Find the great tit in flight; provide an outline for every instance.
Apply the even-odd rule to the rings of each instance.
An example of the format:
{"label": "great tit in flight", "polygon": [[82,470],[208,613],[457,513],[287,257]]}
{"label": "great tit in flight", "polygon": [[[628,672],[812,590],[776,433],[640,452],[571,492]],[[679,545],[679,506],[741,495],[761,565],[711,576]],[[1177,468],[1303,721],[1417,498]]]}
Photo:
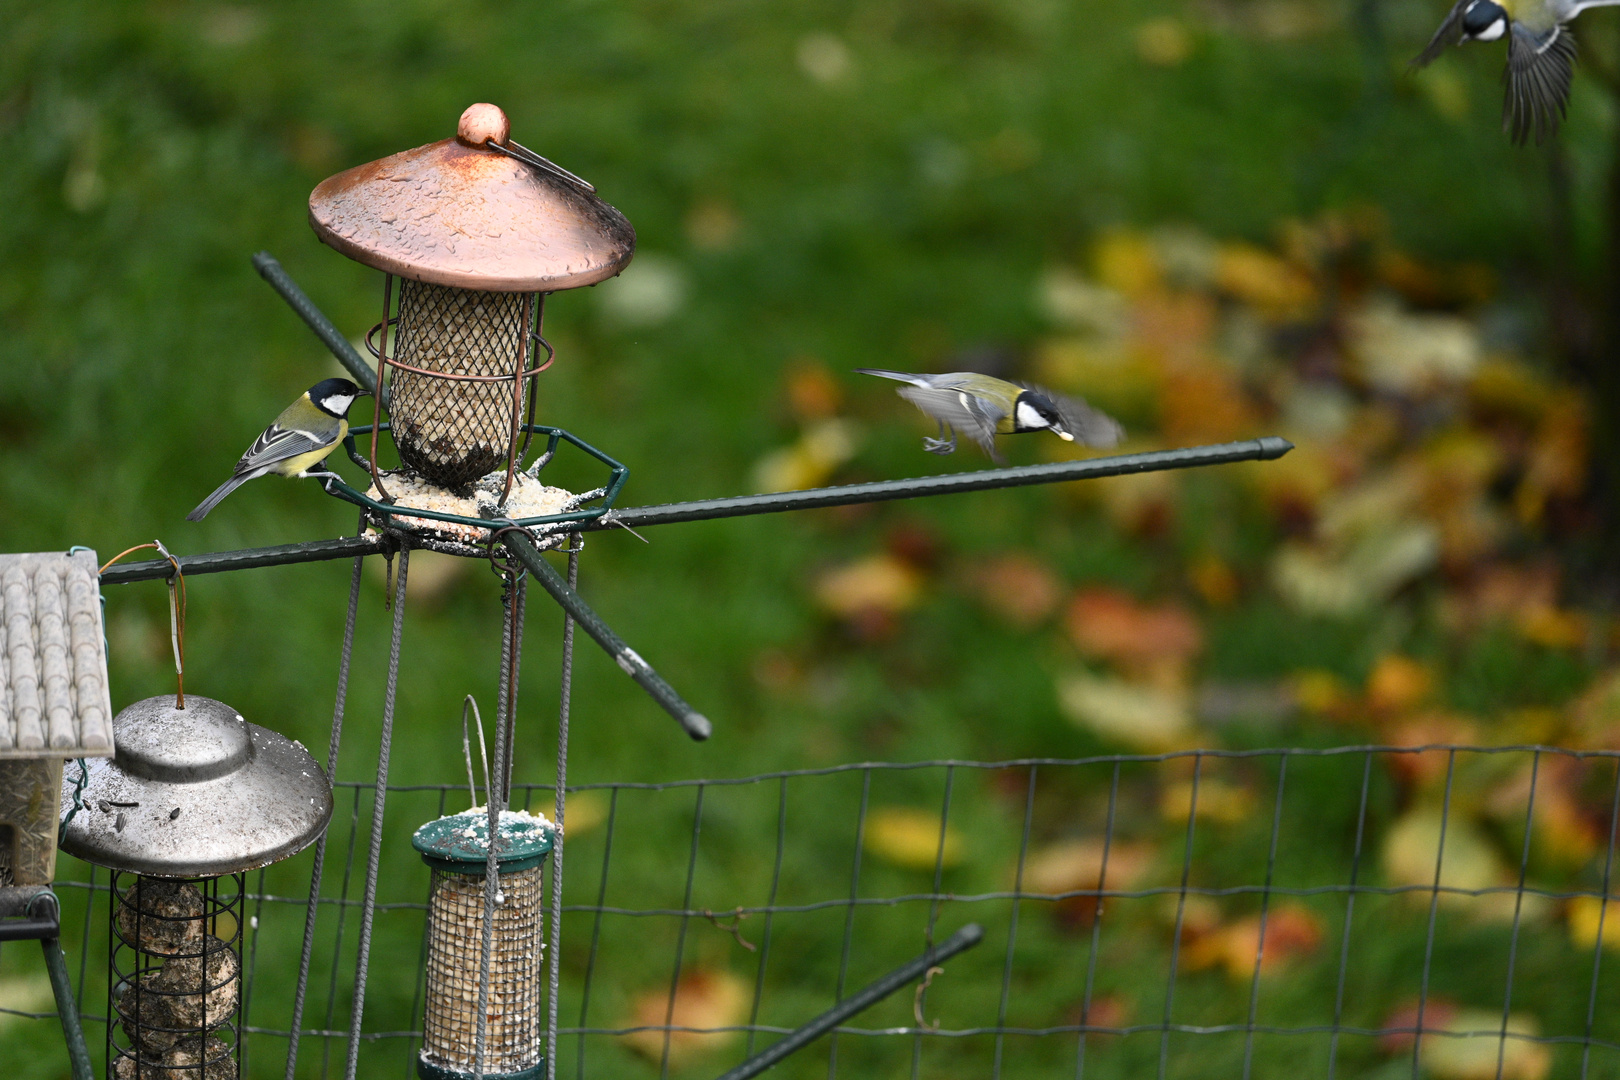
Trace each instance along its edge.
{"label": "great tit in flight", "polygon": [[290,477],[307,477],[319,465],[319,472],[330,472],[321,464],[348,433],[347,413],[356,399],[371,394],[347,379],[330,378],[316,384],[284,410],[256,440],[236,465],[230,477],[186,516],[189,521],[200,521],[225,497],[246,481],[272,473]]}
{"label": "great tit in flight", "polygon": [[996,435],[1049,430],[1065,441],[1078,441],[1085,446],[1105,448],[1117,445],[1125,435],[1120,423],[1085,403],[1030,384],[1012,382],[973,372],[911,374],[887,370],[858,368],[854,371],[907,383],[896,392],[939,424],[939,438],[925,437],[924,450],[938,454],[951,454],[956,448],[956,436],[959,431],[977,442],[994,461],[1002,462],[993,442]]}
{"label": "great tit in flight", "polygon": [[1533,130],[1537,145],[1556,132],[1566,113],[1577,49],[1570,24],[1586,8],[1616,4],[1619,0],[1458,0],[1424,50],[1411,64],[1417,68],[1429,64],[1448,46],[1470,41],[1493,41],[1506,37],[1508,46],[1503,124],[1515,143],[1524,143]]}

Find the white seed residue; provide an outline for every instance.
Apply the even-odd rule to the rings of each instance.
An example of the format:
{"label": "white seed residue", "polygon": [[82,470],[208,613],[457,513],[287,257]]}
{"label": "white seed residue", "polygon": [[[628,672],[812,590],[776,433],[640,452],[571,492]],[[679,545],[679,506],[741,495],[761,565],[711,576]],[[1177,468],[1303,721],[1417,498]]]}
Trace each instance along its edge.
{"label": "white seed residue", "polygon": [[[520,472],[515,475],[511,495],[504,507],[498,505],[506,480],[505,470],[500,470],[486,475],[474,483],[471,496],[459,496],[412,474],[401,471],[383,474],[384,488],[399,506],[422,509],[468,517],[498,516],[519,519],[552,515],[577,508],[570,505],[575,493],[545,484]],[[451,540],[467,543],[483,543],[488,539],[489,529],[400,514],[395,520]],[[373,484],[365,493],[368,498],[381,500]]]}

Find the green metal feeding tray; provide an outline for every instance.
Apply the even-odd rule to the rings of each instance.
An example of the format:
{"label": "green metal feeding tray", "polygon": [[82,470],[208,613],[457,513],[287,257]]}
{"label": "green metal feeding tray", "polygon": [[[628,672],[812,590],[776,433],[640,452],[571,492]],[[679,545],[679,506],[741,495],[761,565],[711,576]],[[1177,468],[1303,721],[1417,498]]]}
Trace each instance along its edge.
{"label": "green metal feeding tray", "polygon": [[[545,425],[525,424],[521,429],[527,434],[544,434],[547,438],[546,449],[537,460],[542,466],[550,461],[561,444],[566,442],[608,467],[606,482],[593,490],[571,497],[574,502],[587,501],[598,503],[592,507],[541,515],[497,520],[531,529],[597,519],[610,510],[628,478],[628,467],[564,429]],[[370,511],[379,526],[423,537],[426,530],[403,519],[422,519],[484,531],[490,530],[495,523],[490,517],[476,517],[382,501],[359,491],[334,474],[322,481],[327,492]],[[355,437],[371,434],[373,425],[363,425],[351,429],[343,442],[351,461],[363,468],[369,468],[370,462],[356,448]],[[380,424],[380,430],[390,430],[390,422]]]}
{"label": "green metal feeding tray", "polygon": [[[416,831],[411,842],[432,870],[428,908],[426,977],[423,1040],[416,1067],[423,1080],[465,1080],[476,1075],[489,1080],[528,1080],[543,1074],[541,973],[543,920],[542,866],[557,836],[555,826],[543,817],[507,810],[500,811],[493,856],[497,878],[492,900],[485,877],[491,860],[488,808],[478,807],[429,822]],[[486,910],[494,915],[486,925]]]}

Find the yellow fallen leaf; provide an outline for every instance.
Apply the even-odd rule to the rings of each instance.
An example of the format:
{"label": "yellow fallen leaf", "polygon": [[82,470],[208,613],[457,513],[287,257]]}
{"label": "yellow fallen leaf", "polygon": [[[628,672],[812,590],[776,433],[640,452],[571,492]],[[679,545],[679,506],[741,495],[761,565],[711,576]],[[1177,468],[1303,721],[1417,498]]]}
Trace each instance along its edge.
{"label": "yellow fallen leaf", "polygon": [[849,421],[834,417],[815,421],[807,425],[799,440],[788,447],[769,452],[756,463],[753,476],[755,487],[762,492],[773,492],[801,490],[824,485],[836,470],[852,458],[858,444],[856,429]]}
{"label": "yellow fallen leaf", "polygon": [[[0,1008],[32,1013],[54,1011],[54,996],[48,974],[43,969],[34,972],[0,978]],[[0,1029],[25,1019],[12,1014],[0,1013]]]}
{"label": "yellow fallen leaf", "polygon": [[1189,58],[1193,50],[1193,39],[1185,24],[1172,17],[1166,16],[1153,19],[1139,26],[1134,34],[1137,53],[1144,62],[1157,66],[1166,67],[1179,66]]}
{"label": "yellow fallen leaf", "polygon": [[1287,260],[1251,245],[1238,243],[1223,246],[1217,258],[1215,276],[1217,286],[1226,293],[1259,309],[1263,314],[1276,319],[1293,319],[1308,315],[1317,302],[1316,289],[1309,276]]}
{"label": "yellow fallen leaf", "polygon": [[1600,921],[1604,948],[1620,951],[1620,898],[1611,897],[1605,905],[1603,898],[1596,896],[1580,896],[1570,899],[1566,909],[1566,917],[1571,940],[1577,947],[1590,951],[1597,943]]}
{"label": "yellow fallen leaf", "polygon": [[937,863],[948,870],[961,862],[965,847],[961,835],[954,827],[947,824],[942,838],[940,813],[936,810],[908,807],[875,807],[868,812],[863,837],[863,848],[875,856],[900,868],[931,871]]}
{"label": "yellow fallen leaf", "polygon": [[1240,823],[1249,817],[1254,807],[1254,793],[1247,788],[1216,778],[1203,778],[1198,782],[1195,805],[1192,780],[1176,781],[1165,786],[1160,796],[1159,809],[1161,817],[1168,822],[1184,825],[1191,810],[1201,820],[1227,825]]}
{"label": "yellow fallen leaf", "polygon": [[[1540,1028],[1535,1018],[1522,1013],[1509,1015],[1505,1029],[1509,1036],[1504,1039],[1502,1011],[1454,1007],[1433,1013],[1425,1009],[1424,1031],[1481,1032],[1466,1036],[1425,1034],[1419,1056],[1424,1073],[1441,1080],[1544,1080],[1551,1068],[1551,1053],[1548,1045],[1511,1036],[1538,1036]],[[1383,1044],[1393,1052],[1410,1054],[1414,1035],[1386,1036]],[[1413,1007],[1386,1021],[1386,1026],[1416,1027],[1416,1011]]]}
{"label": "yellow fallen leaf", "polygon": [[1159,289],[1162,285],[1162,269],[1150,238],[1143,233],[1122,229],[1105,232],[1094,246],[1092,256],[1097,279],[1102,285],[1128,297],[1134,298]]}
{"label": "yellow fallen leaf", "polygon": [[599,827],[607,818],[610,797],[604,791],[593,789],[571,793],[565,797],[564,826],[568,839],[581,836]]}
{"label": "yellow fallen leaf", "polygon": [[1157,849],[1150,843],[1116,840],[1106,846],[1106,879],[1103,878],[1105,845],[1101,837],[1058,841],[1030,853],[1024,869],[1023,888],[1026,893],[1053,894],[1100,888],[1115,890],[1131,889],[1142,881],[1157,855]]}
{"label": "yellow fallen leaf", "polygon": [[824,610],[842,617],[854,617],[870,611],[894,613],[910,610],[919,598],[922,581],[919,573],[913,566],[891,554],[879,553],[826,571],[817,578],[814,587],[814,598]]}
{"label": "yellow fallen leaf", "polygon": [[1059,679],[1057,687],[1061,709],[1069,720],[1102,736],[1130,746],[1151,750],[1169,749],[1178,746],[1193,729],[1193,714],[1189,695],[1182,689],[1129,682],[1122,679],[1074,673]]}
{"label": "yellow fallen leaf", "polygon": [[1235,982],[1252,979],[1258,956],[1261,975],[1271,974],[1296,959],[1313,953],[1322,941],[1323,927],[1320,918],[1303,906],[1285,903],[1274,906],[1267,914],[1262,938],[1262,921],[1258,913],[1195,935],[1183,951],[1183,965],[1190,972],[1220,965]]}
{"label": "yellow fallen leaf", "polygon": [[1470,380],[1481,362],[1482,350],[1477,329],[1465,319],[1451,315],[1415,314],[1401,310],[1395,303],[1377,300],[1350,318],[1351,348],[1367,381],[1379,389],[1399,394],[1420,394]]}
{"label": "yellow fallen leaf", "polygon": [[668,989],[646,991],[632,1000],[630,1021],[621,1026],[649,1029],[632,1032],[621,1037],[632,1049],[656,1063],[662,1056],[666,1038],[665,1023],[672,1028],[687,1028],[700,1030],[672,1030],[667,1033],[670,1063],[677,1066],[722,1047],[736,1038],[737,1032],[702,1030],[736,1026],[744,1020],[750,996],[748,984],[727,971],[699,969],[683,975],[676,985],[673,1011],[669,1007],[670,998]]}

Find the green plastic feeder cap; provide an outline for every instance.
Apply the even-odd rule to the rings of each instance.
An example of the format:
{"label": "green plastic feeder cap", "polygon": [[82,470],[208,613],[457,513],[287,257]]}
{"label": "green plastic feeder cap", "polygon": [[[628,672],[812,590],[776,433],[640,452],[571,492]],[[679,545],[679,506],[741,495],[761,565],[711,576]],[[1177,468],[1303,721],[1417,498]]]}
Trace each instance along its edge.
{"label": "green plastic feeder cap", "polygon": [[[488,855],[488,813],[486,808],[475,807],[461,813],[440,818],[425,824],[413,835],[412,844],[430,867],[452,873],[482,876],[486,870]],[[507,874],[539,865],[553,847],[555,827],[547,818],[522,811],[501,811],[495,849],[499,873]]]}

